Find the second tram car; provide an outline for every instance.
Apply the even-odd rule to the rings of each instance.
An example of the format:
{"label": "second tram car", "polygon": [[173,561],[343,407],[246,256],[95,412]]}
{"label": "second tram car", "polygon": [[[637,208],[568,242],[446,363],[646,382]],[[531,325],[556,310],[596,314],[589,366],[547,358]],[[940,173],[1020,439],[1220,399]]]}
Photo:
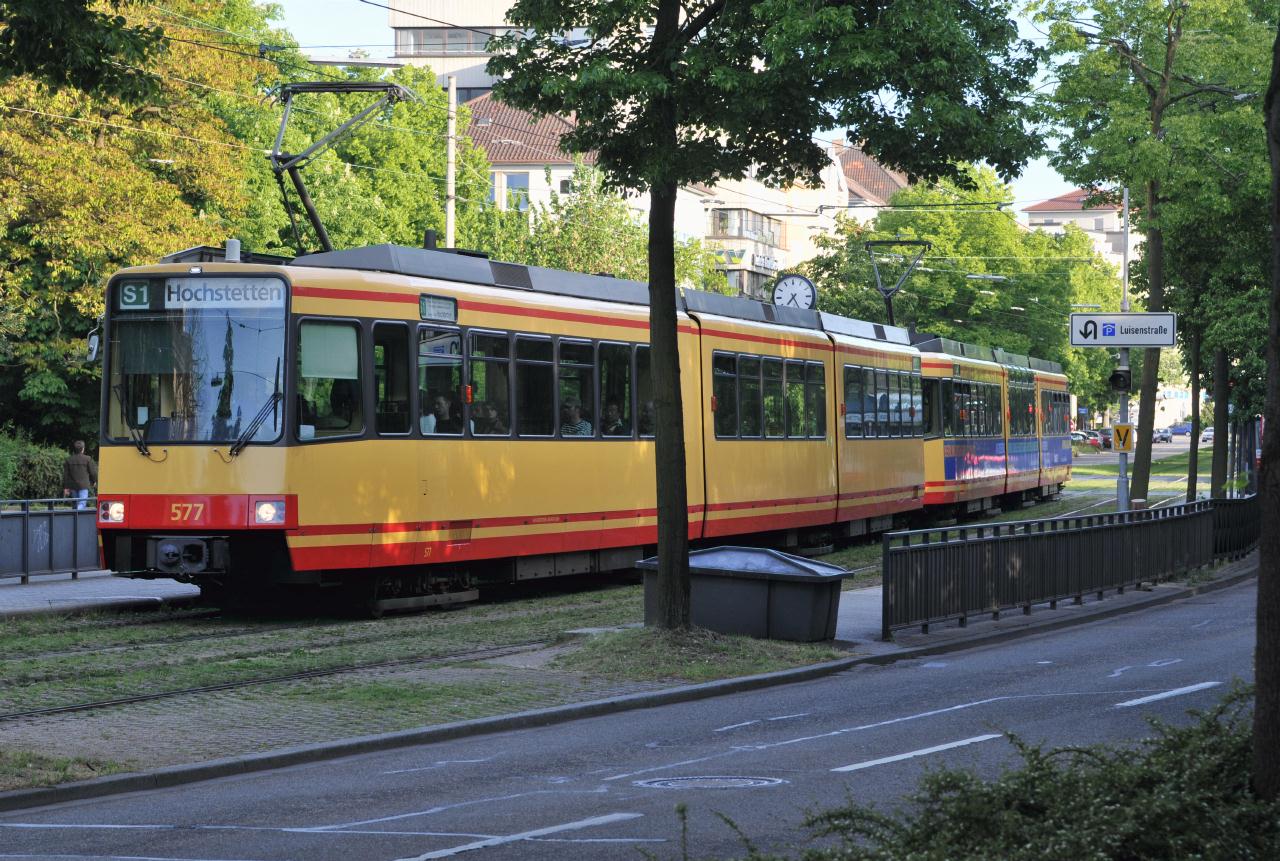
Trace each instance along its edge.
{"label": "second tram car", "polygon": [[[98,520],[105,564],[123,577],[175,577],[217,594],[271,585],[344,585],[384,610],[470,600],[487,583],[627,568],[656,540],[652,380],[649,370],[647,286],[634,282],[510,264],[467,253],[383,246],[280,259],[223,260],[219,249],[195,249],[117,274],[108,284]],[[691,290],[681,298],[679,329],[691,538],[717,540],[750,533],[849,535],[889,528],[900,518],[931,505],[979,507],[1005,495],[1051,495],[1069,476],[1064,377],[1053,363],[933,338],[914,345],[906,330]]]}

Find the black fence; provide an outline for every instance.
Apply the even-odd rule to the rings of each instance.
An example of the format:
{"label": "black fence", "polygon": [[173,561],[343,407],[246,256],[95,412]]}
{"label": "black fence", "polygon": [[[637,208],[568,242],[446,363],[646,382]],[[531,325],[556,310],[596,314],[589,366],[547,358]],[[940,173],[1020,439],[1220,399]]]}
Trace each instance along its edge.
{"label": "black fence", "polygon": [[0,579],[20,577],[25,585],[33,575],[69,573],[75,578],[80,572],[100,569],[96,522],[96,500],[90,497],[84,509],[78,511],[75,506],[80,500],[61,498],[60,499],[0,501]]}
{"label": "black fence", "polygon": [[1205,500],[1170,508],[889,533],[883,537],[882,637],[888,640],[894,629],[919,624],[926,633],[930,624],[951,619],[965,625],[969,616],[1019,609],[1029,614],[1033,605],[1070,599],[1081,604],[1084,595],[1139,586],[1206,566],[1218,559],[1242,557],[1257,544],[1261,519],[1256,495],[1240,499]]}

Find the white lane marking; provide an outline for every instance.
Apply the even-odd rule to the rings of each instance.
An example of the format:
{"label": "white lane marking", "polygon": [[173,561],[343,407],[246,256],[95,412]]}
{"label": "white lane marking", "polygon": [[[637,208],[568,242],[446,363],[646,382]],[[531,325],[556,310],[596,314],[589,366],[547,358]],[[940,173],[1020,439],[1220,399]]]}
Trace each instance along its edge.
{"label": "white lane marking", "polygon": [[1147,666],[1155,668],[1170,666],[1182,662],[1183,659],[1179,658],[1165,658],[1150,662]]}
{"label": "white lane marking", "polygon": [[1197,629],[1210,624],[1212,620],[1207,619],[1195,625],[1191,626],[1191,629]]}
{"label": "white lane marking", "polygon": [[1133,707],[1161,700],[1218,686],[1222,682],[1210,681],[1184,687],[1118,703],[1113,707],[1120,708]]}
{"label": "white lane marking", "polygon": [[810,713],[796,713],[798,714],[793,714],[774,717],[767,718],[768,721],[778,721],[799,718],[809,716]]}
{"label": "white lane marking", "polygon": [[469,764],[484,763],[490,761],[492,757],[478,759],[450,760],[438,761],[429,765],[415,768],[403,769],[387,771],[381,772],[385,775],[412,773],[429,770],[435,770],[449,765],[458,764]]}
{"label": "white lane marking", "polygon": [[305,828],[295,829],[301,832],[323,832],[332,830],[351,829],[361,826],[377,824],[439,813],[472,805],[513,800],[528,797],[543,795],[602,794],[609,792],[605,786],[594,789],[574,790],[537,790],[500,796],[472,799],[410,812],[372,819]]}
{"label": "white lane marking", "polygon": [[932,661],[920,665],[924,668],[944,668],[948,666],[947,662],[936,661]]}
{"label": "white lane marking", "polygon": [[629,778],[657,771],[663,771],[687,765],[697,764],[747,751],[760,751],[783,746],[835,737],[848,733],[862,731],[933,716],[1016,698],[1008,696],[1000,696],[986,699],[853,727],[843,728],[810,736],[799,737],[778,742],[736,746],[728,750],[702,757],[637,770],[614,775],[601,779],[606,782]]}
{"label": "white lane marking", "polygon": [[1050,665],[1054,662],[1050,661],[1037,661],[1036,663],[1039,665]]}
{"label": "white lane marking", "polygon": [[641,818],[644,814],[634,813],[613,813],[511,835],[491,838],[450,848],[430,852],[410,858],[400,859],[400,861],[427,861],[431,859],[448,857],[473,850],[511,843],[563,832],[604,825]]}
{"label": "white lane marking", "polygon": [[1003,737],[1002,734],[986,734],[900,754],[831,769],[832,772],[850,772],[931,754],[943,751]]}
{"label": "white lane marking", "polygon": [[1126,671],[1133,668],[1130,664],[1116,669],[1110,674],[1109,674],[1108,678],[1115,678],[1119,676]]}
{"label": "white lane marking", "polygon": [[752,720],[726,726],[713,730],[713,732],[722,732],[756,724],[760,722],[759,720]]}

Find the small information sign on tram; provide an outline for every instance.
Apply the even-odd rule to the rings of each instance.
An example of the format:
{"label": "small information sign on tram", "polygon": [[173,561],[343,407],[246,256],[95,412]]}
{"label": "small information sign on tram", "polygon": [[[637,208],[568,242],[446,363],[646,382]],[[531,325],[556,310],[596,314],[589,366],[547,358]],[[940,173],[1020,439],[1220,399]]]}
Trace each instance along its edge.
{"label": "small information sign on tram", "polygon": [[1074,313],[1070,315],[1070,342],[1072,347],[1171,347],[1176,345],[1176,314],[1163,312],[1121,313],[1099,314]]}

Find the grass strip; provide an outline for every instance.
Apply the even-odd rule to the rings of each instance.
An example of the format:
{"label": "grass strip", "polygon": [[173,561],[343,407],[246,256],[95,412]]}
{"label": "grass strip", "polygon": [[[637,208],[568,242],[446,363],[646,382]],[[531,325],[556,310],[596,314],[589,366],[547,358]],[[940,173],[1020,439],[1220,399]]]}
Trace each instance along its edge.
{"label": "grass strip", "polygon": [[51,786],[69,782],[88,779],[129,770],[130,766],[124,763],[77,757],[60,757],[22,750],[0,749],[0,791],[24,788]]}
{"label": "grass strip", "polygon": [[848,653],[828,644],[808,644],[721,634],[701,629],[670,631],[648,628],[631,628],[597,635],[586,641],[581,648],[557,657],[551,664],[553,668],[585,673],[602,678],[633,681],[677,681],[695,683],[765,673],[848,657]]}

